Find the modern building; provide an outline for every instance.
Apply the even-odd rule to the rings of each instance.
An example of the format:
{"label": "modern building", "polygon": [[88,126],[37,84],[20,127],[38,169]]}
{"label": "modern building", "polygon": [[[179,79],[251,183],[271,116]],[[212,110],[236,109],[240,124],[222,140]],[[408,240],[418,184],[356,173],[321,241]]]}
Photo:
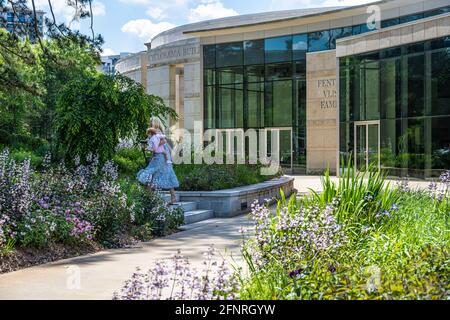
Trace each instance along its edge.
{"label": "modern building", "polygon": [[123,52],[118,55],[115,55],[101,56],[101,65],[98,66],[98,70],[106,74],[113,75],[116,73],[116,65],[120,59],[123,59],[133,54],[132,53],[124,52]]}
{"label": "modern building", "polygon": [[148,92],[162,97],[168,105],[177,110],[181,117],[180,123],[172,123],[172,129],[179,127],[194,131],[194,122],[201,122],[203,130],[213,129],[220,133],[253,129],[279,132],[280,154],[283,165],[294,172],[312,174],[322,172],[328,168],[337,173],[342,162],[349,159],[362,171],[371,165],[390,170],[391,175],[425,178],[435,177],[450,166],[450,0],[385,0],[362,6],[294,10],[238,16],[181,26],[158,35],[148,45]]}
{"label": "modern building", "polygon": [[[34,13],[30,10],[28,11],[14,12],[11,7],[5,6],[0,9],[0,28],[5,28],[8,32],[16,34],[24,40],[27,36],[31,42],[35,42],[37,40],[35,28],[34,17]],[[43,37],[44,31],[44,19],[45,11],[36,11],[38,33],[39,37]]]}
{"label": "modern building", "polygon": [[148,57],[147,52],[143,51],[135,54],[132,54],[118,60],[115,65],[115,70],[123,75],[128,77],[141,84],[146,88],[147,88]]}

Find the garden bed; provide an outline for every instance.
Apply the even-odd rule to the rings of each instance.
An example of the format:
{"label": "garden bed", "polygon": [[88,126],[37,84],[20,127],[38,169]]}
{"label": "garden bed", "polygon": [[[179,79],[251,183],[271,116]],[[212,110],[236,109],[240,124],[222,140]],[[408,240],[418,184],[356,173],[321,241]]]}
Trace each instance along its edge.
{"label": "garden bed", "polygon": [[26,248],[24,249],[20,248],[8,253],[0,254],[0,274],[16,271],[21,269],[52,262],[59,260],[71,258],[89,254],[97,252],[104,249],[95,243],[91,243],[87,245],[72,246],[61,244],[50,244],[46,249]]}
{"label": "garden bed", "polygon": [[6,272],[20,268],[105,249],[125,247],[140,241],[147,241],[159,236],[171,233],[184,223],[184,214],[181,208],[169,208],[160,194],[150,190],[129,179],[118,179],[117,169],[113,162],[107,162],[101,165],[96,157],[90,157],[82,164],[80,159],[75,159],[74,167],[68,168],[62,163],[52,164],[48,155],[43,161],[42,170],[37,170],[31,166],[29,158],[19,163],[12,157],[6,148],[0,154],[0,272]]}

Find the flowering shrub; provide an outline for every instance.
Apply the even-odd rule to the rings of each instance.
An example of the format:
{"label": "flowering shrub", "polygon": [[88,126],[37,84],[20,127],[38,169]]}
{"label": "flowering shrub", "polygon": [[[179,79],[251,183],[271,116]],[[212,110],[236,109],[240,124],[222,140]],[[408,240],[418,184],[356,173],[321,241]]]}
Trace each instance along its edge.
{"label": "flowering shrub", "polygon": [[292,201],[289,206],[284,206],[282,201],[277,210],[277,214],[273,216],[267,207],[256,203],[252,205],[252,216],[255,222],[255,243],[252,251],[254,256],[253,260],[257,262],[258,267],[262,268],[272,261],[286,265],[290,265],[295,261],[306,260],[312,257],[325,256],[331,257],[335,251],[344,245],[346,241],[346,237],[342,230],[342,226],[337,223],[334,213],[335,207],[331,205],[321,209],[317,206],[306,208],[298,208]]}
{"label": "flowering shrub", "polygon": [[[141,187],[136,191],[141,197],[134,198],[126,193],[118,180],[117,166],[111,160],[100,167],[97,156],[88,156],[84,164],[76,157],[74,169],[70,170],[64,165],[52,166],[50,155],[45,156],[42,172],[36,172],[31,168],[29,160],[18,163],[10,157],[8,149],[0,152],[0,250],[13,242],[22,247],[31,247],[42,248],[54,243],[76,244],[95,241],[109,247],[122,244],[121,236],[138,226],[154,222],[155,216],[145,216],[136,221],[136,216],[140,217],[149,211],[157,211],[159,215],[178,215],[176,220],[170,220],[170,228],[174,229],[183,223],[182,212],[169,212],[160,196]],[[140,205],[144,194],[148,196],[145,208]]]}
{"label": "flowering shrub", "polygon": [[169,262],[163,261],[156,261],[152,269],[145,273],[139,269],[132,275],[131,279],[127,280],[121,290],[114,293],[113,300],[160,300],[164,299],[171,300],[216,300],[235,299],[238,297],[236,293],[239,288],[235,278],[224,260],[220,263],[214,260],[216,250],[210,247],[209,250],[204,254],[205,258],[202,269],[198,270],[190,265],[189,259],[182,256],[180,251],[171,258]]}
{"label": "flowering shrub", "polygon": [[450,233],[448,232],[449,204],[448,172],[442,175],[440,183],[431,184],[429,192],[414,190],[404,180],[397,189],[384,182],[384,177],[371,174],[374,179],[365,180],[362,176],[342,176],[338,187],[325,177],[323,193],[298,200],[293,199],[288,203],[281,200],[275,213],[265,206],[255,204],[252,208],[252,215],[255,221],[255,234],[244,240],[243,253],[249,269],[248,275],[240,275],[241,287],[239,294],[241,299],[447,299],[450,293],[448,283],[450,275],[449,258]]}

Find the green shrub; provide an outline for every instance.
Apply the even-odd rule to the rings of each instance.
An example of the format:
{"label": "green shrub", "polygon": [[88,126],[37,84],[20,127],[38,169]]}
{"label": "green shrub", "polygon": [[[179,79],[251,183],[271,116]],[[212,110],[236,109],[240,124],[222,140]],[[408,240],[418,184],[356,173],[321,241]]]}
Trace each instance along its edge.
{"label": "green shrub", "polygon": [[141,150],[137,148],[125,148],[118,151],[113,158],[113,161],[118,165],[119,171],[122,175],[130,176],[131,177],[135,177],[137,173],[140,169],[144,168],[146,164],[143,154]]}
{"label": "green shrub", "polygon": [[200,165],[188,165],[182,164],[173,166],[178,179],[180,182],[180,190],[187,191],[211,191],[220,190],[255,184],[263,182],[273,178],[275,176],[267,176],[261,175],[261,166],[257,165],[216,165],[218,164],[208,165],[204,164]]}

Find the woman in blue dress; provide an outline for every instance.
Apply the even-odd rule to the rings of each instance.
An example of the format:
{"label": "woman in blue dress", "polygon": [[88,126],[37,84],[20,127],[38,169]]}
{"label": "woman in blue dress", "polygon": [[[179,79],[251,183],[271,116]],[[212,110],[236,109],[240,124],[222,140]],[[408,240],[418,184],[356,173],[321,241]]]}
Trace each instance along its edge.
{"label": "woman in blue dress", "polygon": [[[153,157],[149,165],[144,169],[139,171],[136,178],[143,184],[155,189],[164,190],[169,190],[171,195],[171,202],[168,204],[174,204],[176,201],[175,189],[179,187],[179,182],[173,169],[171,151],[166,141],[162,141],[160,137],[164,130],[161,120],[158,118],[151,118],[151,127],[157,130],[158,135],[154,135],[149,138],[149,151],[153,152]],[[168,159],[165,159],[167,155]]]}

